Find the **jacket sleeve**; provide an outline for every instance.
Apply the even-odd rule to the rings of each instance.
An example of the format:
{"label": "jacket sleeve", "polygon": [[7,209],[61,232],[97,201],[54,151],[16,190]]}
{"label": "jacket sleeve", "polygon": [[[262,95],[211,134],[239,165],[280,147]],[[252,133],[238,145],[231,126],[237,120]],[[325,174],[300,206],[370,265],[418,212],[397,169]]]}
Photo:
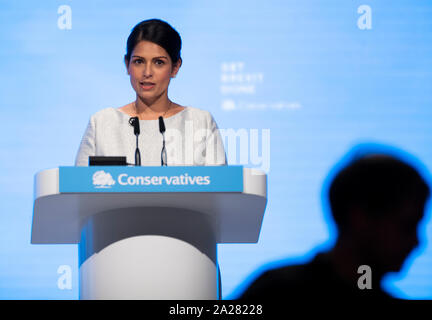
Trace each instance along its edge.
{"label": "jacket sleeve", "polygon": [[223,141],[220,132],[216,123],[211,115],[209,115],[208,126],[208,133],[206,139],[206,150],[205,165],[226,165],[227,161]]}
{"label": "jacket sleeve", "polygon": [[75,162],[75,166],[88,166],[88,160],[89,156],[94,156],[96,153],[96,144],[95,139],[96,127],[95,122],[93,117],[91,117],[84,134],[82,139],[80,145],[76,158]]}

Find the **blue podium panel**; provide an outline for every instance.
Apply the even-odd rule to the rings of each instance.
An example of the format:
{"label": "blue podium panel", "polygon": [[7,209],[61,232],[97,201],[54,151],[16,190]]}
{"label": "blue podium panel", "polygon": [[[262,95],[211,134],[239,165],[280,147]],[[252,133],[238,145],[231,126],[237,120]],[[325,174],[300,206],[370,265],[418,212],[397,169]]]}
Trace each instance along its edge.
{"label": "blue podium panel", "polygon": [[59,193],[75,193],[80,192],[91,193],[104,192],[177,192],[243,192],[243,166],[216,166],[194,167],[186,166],[164,167],[136,167],[114,166],[93,166],[89,167],[59,167]]}
{"label": "blue podium panel", "polygon": [[186,211],[202,214],[213,222],[214,235],[216,243],[252,243],[257,242],[267,201],[267,182],[266,175],[256,170],[239,166],[163,167],[95,166],[93,167],[61,167],[42,171],[35,175],[35,196],[31,243],[80,243],[82,225],[94,215],[115,210],[121,212],[139,208],[139,212],[151,212],[164,210],[181,212]]}

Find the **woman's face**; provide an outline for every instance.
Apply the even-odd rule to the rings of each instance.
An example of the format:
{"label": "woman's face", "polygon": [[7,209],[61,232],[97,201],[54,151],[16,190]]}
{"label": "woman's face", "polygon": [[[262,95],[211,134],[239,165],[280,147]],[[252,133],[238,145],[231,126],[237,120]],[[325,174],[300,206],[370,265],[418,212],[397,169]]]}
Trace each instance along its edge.
{"label": "woman's face", "polygon": [[130,61],[125,60],[128,73],[130,77],[131,84],[138,96],[148,105],[152,104],[160,98],[167,95],[168,86],[172,77],[176,76],[181,64],[181,60],[173,65],[172,60],[164,48],[152,42],[146,41],[140,41],[135,47],[131,55]]}

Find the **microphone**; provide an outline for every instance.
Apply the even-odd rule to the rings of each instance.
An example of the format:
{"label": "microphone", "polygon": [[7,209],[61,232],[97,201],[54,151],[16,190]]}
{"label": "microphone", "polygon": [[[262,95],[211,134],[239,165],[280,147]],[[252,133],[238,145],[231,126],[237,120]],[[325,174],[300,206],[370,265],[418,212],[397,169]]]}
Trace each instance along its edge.
{"label": "microphone", "polygon": [[161,115],[159,118],[159,130],[162,135],[163,139],[162,145],[161,156],[161,166],[167,166],[167,155],[165,145],[165,134],[164,134],[166,130],[163,118]]}
{"label": "microphone", "polygon": [[164,134],[165,130],[165,126],[164,121],[162,116],[160,116],[159,119],[159,129],[161,134]]}
{"label": "microphone", "polygon": [[139,118],[137,117],[131,117],[129,120],[129,124],[133,126],[134,128],[134,133],[136,137],[136,141],[135,160],[135,166],[141,166],[141,158],[140,151],[138,145],[138,137],[140,133]]}
{"label": "microphone", "polygon": [[134,133],[135,135],[139,135],[140,133],[139,118],[137,117],[131,117],[129,120],[129,124],[133,126],[134,128]]}

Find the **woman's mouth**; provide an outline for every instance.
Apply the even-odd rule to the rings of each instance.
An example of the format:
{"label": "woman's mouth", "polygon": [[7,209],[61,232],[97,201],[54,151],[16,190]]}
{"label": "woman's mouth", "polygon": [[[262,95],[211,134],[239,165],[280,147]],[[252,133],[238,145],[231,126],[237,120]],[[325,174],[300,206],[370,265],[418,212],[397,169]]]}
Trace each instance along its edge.
{"label": "woman's mouth", "polygon": [[149,82],[141,82],[139,83],[141,88],[144,90],[151,90],[153,87],[154,89],[155,83]]}

